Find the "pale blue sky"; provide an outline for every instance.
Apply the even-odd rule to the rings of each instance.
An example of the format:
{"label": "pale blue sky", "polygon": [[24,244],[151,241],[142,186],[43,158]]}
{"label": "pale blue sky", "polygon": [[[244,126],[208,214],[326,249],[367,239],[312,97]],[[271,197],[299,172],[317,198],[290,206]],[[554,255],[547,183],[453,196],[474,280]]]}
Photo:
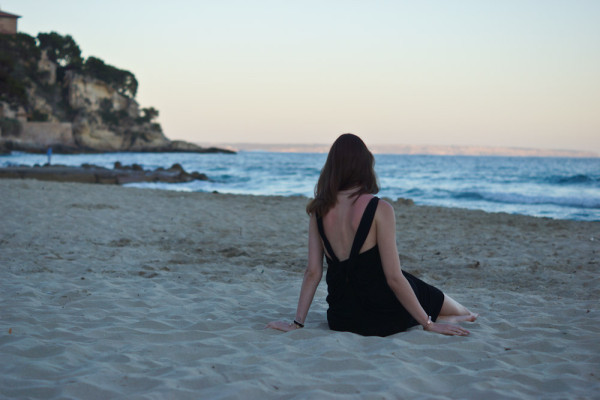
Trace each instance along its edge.
{"label": "pale blue sky", "polygon": [[33,35],[51,31],[72,35],[86,56],[94,55],[115,66],[134,72],[140,84],[138,99],[142,107],[155,106],[160,112],[160,121],[168,138],[204,142],[330,143],[342,132],[356,132],[368,143],[505,146],[600,151],[600,1],[509,0],[505,1],[230,1],[164,1],[0,0],[2,10],[20,15],[19,30]]}

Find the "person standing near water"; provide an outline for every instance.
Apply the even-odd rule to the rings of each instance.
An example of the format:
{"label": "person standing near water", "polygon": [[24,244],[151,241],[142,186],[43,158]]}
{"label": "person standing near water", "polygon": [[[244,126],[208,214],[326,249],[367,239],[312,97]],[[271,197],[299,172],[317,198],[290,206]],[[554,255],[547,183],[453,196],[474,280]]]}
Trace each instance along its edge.
{"label": "person standing near water", "polygon": [[47,160],[48,158],[47,163],[49,165],[51,165],[52,149],[52,147],[48,147],[47,152]]}
{"label": "person standing near water", "polygon": [[286,331],[302,328],[323,272],[323,256],[327,259],[328,267],[326,279],[328,290],[328,305],[327,318],[330,329],[338,331],[348,331],[367,336],[388,336],[421,324],[425,330],[442,334],[466,336],[470,332],[455,323],[463,321],[474,321],[478,316],[433,286],[426,283],[401,269],[396,242],[396,221],[393,207],[388,203],[374,196],[379,190],[374,169],[374,157],[360,138],[352,134],[343,134],[333,143],[315,189],[315,197],[308,205],[306,210],[310,217],[309,228],[308,263],[301,288],[295,319],[291,322],[275,321],[268,324],[269,328]]}

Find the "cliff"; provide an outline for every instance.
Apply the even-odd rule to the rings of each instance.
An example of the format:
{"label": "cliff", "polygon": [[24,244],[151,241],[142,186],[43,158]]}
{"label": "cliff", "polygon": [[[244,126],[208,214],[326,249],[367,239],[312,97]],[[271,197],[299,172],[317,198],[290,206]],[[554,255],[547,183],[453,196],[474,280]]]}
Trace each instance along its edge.
{"label": "cliff", "polygon": [[191,143],[170,140],[165,136],[159,123],[155,122],[159,112],[153,108],[141,108],[135,99],[137,81],[132,73],[106,64],[98,58],[90,57],[86,60],[81,59],[79,47],[70,36],[63,37],[55,33],[41,34],[36,38],[20,33],[16,35],[0,35],[0,153],[15,150],[31,152],[44,152],[51,146],[54,152],[63,153],[132,151],[139,152],[232,152],[228,150],[215,148],[204,148]]}

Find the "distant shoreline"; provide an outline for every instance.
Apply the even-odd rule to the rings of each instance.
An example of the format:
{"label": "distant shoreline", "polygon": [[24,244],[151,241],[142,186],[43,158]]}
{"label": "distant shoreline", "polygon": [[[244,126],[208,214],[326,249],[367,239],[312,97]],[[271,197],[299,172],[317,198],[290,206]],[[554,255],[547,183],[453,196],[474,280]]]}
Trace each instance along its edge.
{"label": "distant shoreline", "polygon": [[[368,146],[372,151],[377,154],[435,155],[456,155],[479,156],[503,156],[526,157],[565,157],[588,158],[599,158],[600,154],[590,151],[566,150],[555,150],[509,147],[465,146],[419,145],[399,145],[395,144],[389,145],[376,144]],[[258,151],[283,152],[298,152],[327,153],[331,144],[306,144],[258,143],[226,143],[194,142],[201,146],[212,146],[237,151]]]}

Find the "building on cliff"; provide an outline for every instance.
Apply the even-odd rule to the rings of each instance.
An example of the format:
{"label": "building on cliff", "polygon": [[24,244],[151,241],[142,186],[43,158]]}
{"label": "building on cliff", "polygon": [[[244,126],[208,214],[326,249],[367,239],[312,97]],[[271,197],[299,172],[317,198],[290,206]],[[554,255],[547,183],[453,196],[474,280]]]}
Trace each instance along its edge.
{"label": "building on cliff", "polygon": [[0,9],[0,34],[17,34],[17,21],[20,16],[4,12]]}

